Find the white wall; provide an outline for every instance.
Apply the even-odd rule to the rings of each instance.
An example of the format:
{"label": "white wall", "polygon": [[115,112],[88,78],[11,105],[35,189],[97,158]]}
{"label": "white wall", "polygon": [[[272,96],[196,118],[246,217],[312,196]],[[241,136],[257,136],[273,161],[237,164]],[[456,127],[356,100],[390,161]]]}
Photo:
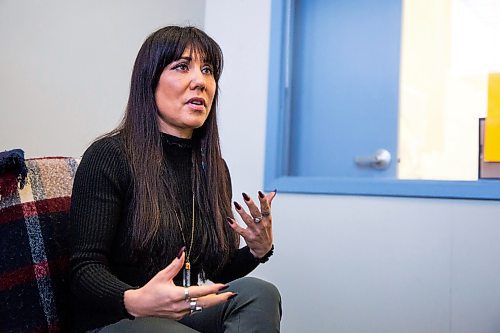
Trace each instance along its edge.
{"label": "white wall", "polygon": [[130,78],[133,62],[142,43],[150,33],[162,26],[170,24],[190,24],[203,27],[205,0],[105,0],[49,0],[45,1],[31,0],[0,0],[0,151],[22,147],[28,157],[49,155],[80,156],[87,145],[97,136],[114,128],[120,121],[127,101]]}
{"label": "white wall", "polygon": [[[500,332],[500,202],[484,201],[305,195],[279,193],[273,206],[276,255],[266,264],[262,266],[253,274],[273,281],[281,290],[284,310],[282,332],[404,333],[484,333]],[[239,193],[246,191],[253,194],[262,187],[266,120],[267,78],[270,6],[270,0],[206,0],[205,28],[223,47],[226,63],[221,82],[222,93],[220,103],[223,150],[232,173],[235,198],[241,202]]]}

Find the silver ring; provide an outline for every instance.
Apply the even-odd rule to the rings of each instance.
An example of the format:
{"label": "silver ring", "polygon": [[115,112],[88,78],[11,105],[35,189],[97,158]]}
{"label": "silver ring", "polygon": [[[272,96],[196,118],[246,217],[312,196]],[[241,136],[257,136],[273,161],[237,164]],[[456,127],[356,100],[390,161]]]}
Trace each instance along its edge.
{"label": "silver ring", "polygon": [[197,299],[195,298],[191,298],[189,302],[191,312],[195,311],[197,307]]}
{"label": "silver ring", "polygon": [[186,302],[189,301],[190,297],[189,296],[189,291],[188,287],[184,287],[184,299]]}
{"label": "silver ring", "polygon": [[261,222],[263,217],[261,216],[259,217],[257,217],[253,218],[254,223],[260,223]]}
{"label": "silver ring", "polygon": [[192,314],[197,312],[201,312],[203,309],[203,307],[197,305],[197,300],[196,298],[192,298],[191,300],[190,298],[190,313]]}
{"label": "silver ring", "polygon": [[200,306],[196,306],[194,310],[191,310],[191,314],[198,312],[201,312],[203,309],[204,308]]}

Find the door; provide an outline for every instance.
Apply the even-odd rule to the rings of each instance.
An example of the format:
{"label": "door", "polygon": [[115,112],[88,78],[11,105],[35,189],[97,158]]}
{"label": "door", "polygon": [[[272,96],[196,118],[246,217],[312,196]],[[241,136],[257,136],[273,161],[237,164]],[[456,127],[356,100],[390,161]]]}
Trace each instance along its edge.
{"label": "door", "polygon": [[[401,0],[372,1],[368,0],[294,0],[291,13],[290,46],[290,117],[289,176],[348,178],[370,177],[395,178],[397,169],[396,161],[397,145],[401,12]],[[393,161],[385,168],[379,168],[368,162],[380,148],[390,153]]]}

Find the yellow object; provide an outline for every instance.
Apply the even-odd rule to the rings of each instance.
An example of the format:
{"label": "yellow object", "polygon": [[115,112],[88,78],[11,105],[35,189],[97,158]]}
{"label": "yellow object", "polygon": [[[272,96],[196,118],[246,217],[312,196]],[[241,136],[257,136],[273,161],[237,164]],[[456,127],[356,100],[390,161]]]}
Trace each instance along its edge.
{"label": "yellow object", "polygon": [[500,73],[490,73],[488,79],[488,106],[487,115],[485,123],[484,152],[484,160],[488,162],[500,162]]}

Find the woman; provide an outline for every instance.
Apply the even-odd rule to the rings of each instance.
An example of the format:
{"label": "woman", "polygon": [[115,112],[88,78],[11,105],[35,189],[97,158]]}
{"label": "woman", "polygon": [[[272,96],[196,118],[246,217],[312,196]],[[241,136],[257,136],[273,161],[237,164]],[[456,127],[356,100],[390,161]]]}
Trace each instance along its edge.
{"label": "woman", "polygon": [[[222,53],[217,43],[198,28],[169,26],[161,29],[149,36],[140,49],[133,69],[129,99],[123,121],[118,128],[93,143],[84,154],[75,177],[71,209],[72,227],[71,285],[74,296],[75,332],[279,332],[281,309],[279,293],[273,285],[255,278],[243,278],[259,264],[266,261],[273,254],[271,203],[277,191],[266,194],[259,192],[256,202],[243,192],[243,198],[249,213],[237,202],[233,203],[247,228],[240,227],[234,219],[231,204],[231,185],[228,170],[221,156],[216,116],[218,82],[222,68]],[[198,285],[198,278],[211,280],[213,284]],[[239,249],[239,235],[245,239],[247,246]]]}

